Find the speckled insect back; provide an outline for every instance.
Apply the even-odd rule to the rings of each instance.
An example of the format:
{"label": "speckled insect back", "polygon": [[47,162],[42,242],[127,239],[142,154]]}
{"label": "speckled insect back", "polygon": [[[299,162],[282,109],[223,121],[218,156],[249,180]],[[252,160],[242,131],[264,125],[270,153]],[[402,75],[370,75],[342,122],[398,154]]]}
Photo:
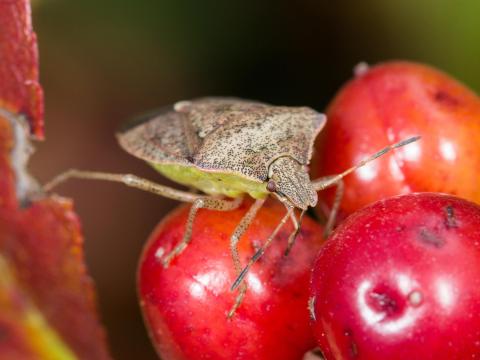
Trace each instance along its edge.
{"label": "speckled insect back", "polygon": [[[205,98],[197,100],[177,102],[173,107],[142,123],[117,135],[120,144],[127,152],[150,163],[165,176],[177,182],[197,188],[208,194],[236,197],[246,193],[257,199],[267,196],[269,192],[264,184],[268,180],[270,166],[275,162],[274,171],[292,174],[302,172],[306,175],[292,178],[296,188],[309,187],[310,181],[305,169],[312,155],[314,140],[325,124],[326,116],[306,107],[282,107],[236,99],[214,98]],[[290,184],[283,182],[277,184],[277,191],[295,196]],[[298,207],[303,209],[311,205],[307,202]],[[276,161],[282,158],[286,160]]]}
{"label": "speckled insect back", "polygon": [[[385,148],[342,173],[310,181],[307,168],[312,156],[314,140],[326,123],[326,117],[310,108],[277,106],[233,98],[202,98],[194,100],[178,102],[169,108],[137,120],[117,135],[120,145],[129,153],[149,163],[166,177],[179,183],[199,190],[204,194],[199,194],[178,190],[128,174],[116,174],[88,171],[70,170],[60,175],[43,188],[47,191],[70,177],[115,181],[173,199],[192,203],[183,238],[170,253],[158,255],[165,268],[183,251],[190,241],[195,217],[199,209],[203,208],[219,211],[229,211],[239,207],[245,194],[257,199],[237,226],[230,240],[230,250],[238,277],[232,286],[232,290],[238,289],[237,299],[228,315],[232,316],[241,303],[247,289],[244,279],[249,269],[264,253],[284,224],[291,219],[295,230],[289,235],[286,254],[291,249],[305,211],[317,204],[317,191],[333,186],[337,188],[335,201],[325,228],[326,234],[332,229],[343,192],[342,178],[359,167],[393,149],[415,141],[419,137],[413,137]],[[243,268],[238,253],[238,242],[270,194],[283,203],[286,209],[286,214],[272,233]],[[298,219],[295,208],[302,211]]]}

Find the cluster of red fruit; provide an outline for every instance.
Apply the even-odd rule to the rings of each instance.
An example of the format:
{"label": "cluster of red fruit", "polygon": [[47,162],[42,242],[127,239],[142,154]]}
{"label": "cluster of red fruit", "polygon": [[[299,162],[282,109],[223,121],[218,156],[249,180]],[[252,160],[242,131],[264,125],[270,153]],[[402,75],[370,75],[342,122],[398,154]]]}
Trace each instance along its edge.
{"label": "cluster of red fruit", "polygon": [[[160,224],[147,244],[140,264],[139,285],[142,309],[158,352],[164,359],[302,359],[307,351],[318,346],[326,359],[470,359],[480,355],[480,207],[469,201],[480,201],[480,98],[445,74],[425,66],[397,61],[370,68],[360,67],[355,76],[338,94],[327,110],[328,123],[320,138],[317,157],[311,163],[313,177],[339,173],[385,145],[419,134],[422,139],[376,160],[346,178],[340,218],[345,218],[327,241],[322,238],[322,226],[311,219],[305,219],[296,243],[289,256],[284,256],[286,240],[292,228],[286,225],[263,258],[252,267],[247,277],[248,293],[233,319],[225,318],[237,294],[229,290],[236,276],[228,248],[228,238],[248,208],[248,203],[229,213],[201,210],[195,222],[191,244],[166,270],[157,260],[159,252],[164,252],[181,239],[188,212],[186,206],[176,210]],[[239,248],[245,262],[277,225],[285,210],[278,202],[270,201],[260,212],[242,239]],[[331,204],[333,193],[319,193],[325,204]]]}

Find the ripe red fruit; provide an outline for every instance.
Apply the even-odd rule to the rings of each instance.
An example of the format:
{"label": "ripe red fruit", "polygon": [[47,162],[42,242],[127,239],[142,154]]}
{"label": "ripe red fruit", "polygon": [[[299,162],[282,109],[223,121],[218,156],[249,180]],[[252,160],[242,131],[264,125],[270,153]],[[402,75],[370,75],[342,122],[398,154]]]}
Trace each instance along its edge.
{"label": "ripe red fruit", "polygon": [[432,193],[423,193],[399,196],[377,202],[355,213],[342,223],[321,250],[315,263],[311,286],[313,326],[318,342],[327,359],[392,359],[470,359],[480,355],[480,207],[468,201],[448,195]]}
{"label": "ripe red fruit", "polygon": [[[146,246],[140,263],[139,276],[139,291],[143,313],[158,354],[164,359],[301,359],[304,353],[316,345],[309,325],[309,315],[307,310],[309,277],[314,258],[321,245],[322,228],[311,219],[305,218],[293,249],[288,256],[284,256],[288,235],[294,229],[290,222],[283,228],[263,257],[251,269],[247,276],[248,290],[243,302],[232,319],[227,319],[227,314],[235,300],[236,292],[231,292],[230,288],[236,277],[229,249],[229,237],[251,203],[247,202],[235,211],[227,212],[200,210],[194,224],[192,242],[165,270],[157,258],[158,254],[169,252],[176,243],[181,240],[189,208],[184,206],[174,212],[157,227]],[[268,237],[285,213],[285,207],[277,202],[268,201],[240,241],[240,255],[244,264],[254,253],[255,249]]]}
{"label": "ripe red fruit", "polygon": [[[467,88],[446,74],[427,66],[406,62],[390,62],[373,67],[363,72],[359,71],[356,77],[344,86],[327,109],[328,122],[321,134],[321,140],[317,143],[318,157],[311,164],[313,175],[321,176],[339,173],[364,157],[389,144],[414,135],[422,135],[421,140],[399,149],[374,161],[345,178],[345,194],[341,206],[341,213],[348,214],[372,202],[389,196],[418,191],[430,191],[450,193],[480,203],[480,188],[478,181],[480,166],[480,98]],[[331,204],[333,199],[333,190],[318,193],[320,197]]]}

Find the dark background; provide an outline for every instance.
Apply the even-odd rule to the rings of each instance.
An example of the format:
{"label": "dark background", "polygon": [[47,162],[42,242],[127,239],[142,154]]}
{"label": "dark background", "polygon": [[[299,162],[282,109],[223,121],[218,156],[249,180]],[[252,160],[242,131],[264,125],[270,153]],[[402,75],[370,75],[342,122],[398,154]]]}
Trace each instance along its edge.
{"label": "dark background", "polygon": [[[480,2],[476,0],[448,1],[444,0],[270,1],[150,0],[83,0],[79,1],[33,0],[33,15],[40,46],[41,78],[46,94],[46,120],[47,142],[38,145],[31,164],[32,173],[43,182],[69,167],[117,172],[129,172],[160,181],[164,180],[145,164],[123,152],[117,145],[113,135],[118,125],[135,114],[183,99],[207,95],[229,95],[250,98],[283,105],[307,105],[321,111],[344,82],[351,77],[353,66],[361,61],[373,63],[390,59],[406,59],[425,62],[445,70],[478,91],[480,86]],[[174,202],[116,184],[86,181],[72,181],[55,191],[73,198],[83,222],[88,267],[97,285],[101,314],[108,333],[113,354],[116,359],[156,359],[143,326],[136,299],[135,274],[142,245],[157,222],[175,206]]]}

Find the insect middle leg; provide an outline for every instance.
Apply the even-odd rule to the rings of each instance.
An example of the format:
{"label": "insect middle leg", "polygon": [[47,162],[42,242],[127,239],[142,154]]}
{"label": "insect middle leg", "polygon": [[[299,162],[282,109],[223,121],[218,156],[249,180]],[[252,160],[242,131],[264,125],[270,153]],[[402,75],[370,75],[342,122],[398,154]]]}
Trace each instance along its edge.
{"label": "insect middle leg", "polygon": [[213,197],[206,197],[204,198],[196,199],[193,203],[189,213],[183,237],[180,243],[176,245],[174,249],[162,258],[162,263],[166,268],[173,259],[181,253],[188,245],[191,239],[194,220],[199,209],[201,208],[219,211],[228,211],[236,209],[241,205],[243,198],[238,198],[231,200],[220,199]]}

